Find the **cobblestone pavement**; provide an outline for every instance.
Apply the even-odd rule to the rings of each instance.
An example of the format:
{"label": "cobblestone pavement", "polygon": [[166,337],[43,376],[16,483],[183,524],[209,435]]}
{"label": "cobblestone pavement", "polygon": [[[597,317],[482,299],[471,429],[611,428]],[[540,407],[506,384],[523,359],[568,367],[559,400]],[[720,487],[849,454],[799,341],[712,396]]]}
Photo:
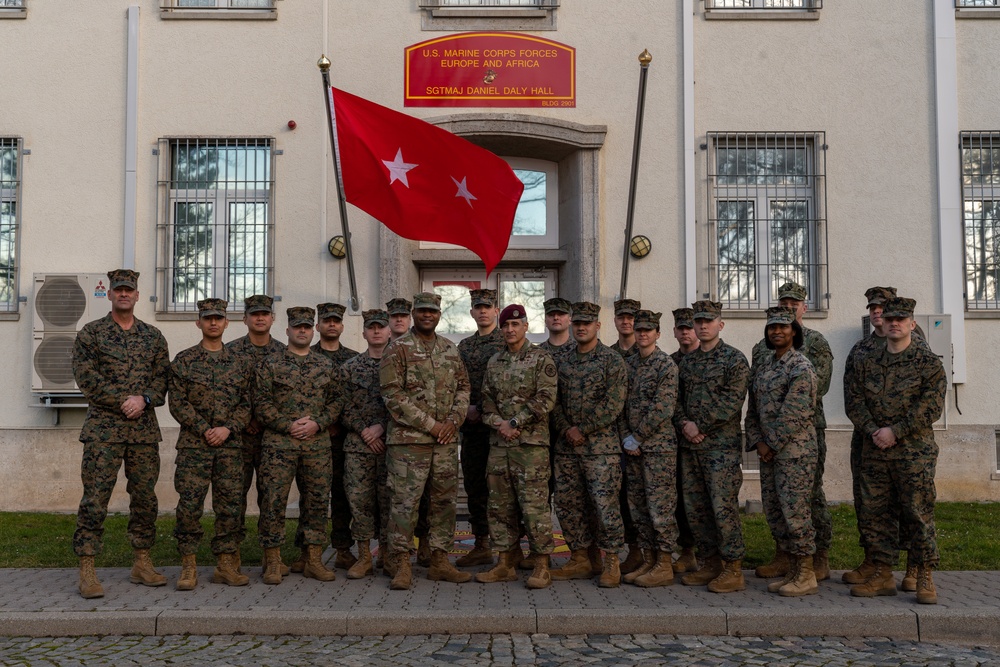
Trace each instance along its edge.
{"label": "cobblestone pavement", "polygon": [[817,638],[701,637],[662,635],[499,635],[495,634],[320,638],[283,636],[217,636],[30,638],[0,638],[0,665],[92,666],[101,665],[157,667],[188,665],[247,666],[341,665],[350,667],[364,665],[537,665],[541,667],[564,665],[665,665],[708,666],[773,665],[779,667],[805,665],[812,667],[837,666],[1000,665],[1000,651],[878,638]]}

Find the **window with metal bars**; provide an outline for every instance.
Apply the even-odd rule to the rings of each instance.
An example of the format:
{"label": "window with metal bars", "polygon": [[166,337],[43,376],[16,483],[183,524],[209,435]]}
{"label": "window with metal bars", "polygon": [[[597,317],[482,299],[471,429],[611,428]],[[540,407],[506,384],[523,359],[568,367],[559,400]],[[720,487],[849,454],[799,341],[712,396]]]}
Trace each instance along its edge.
{"label": "window with metal bars", "polygon": [[0,312],[17,312],[19,303],[18,270],[18,247],[20,224],[21,164],[21,138],[0,137]]}
{"label": "window with metal bars", "polygon": [[211,297],[224,298],[232,304],[242,304],[243,299],[254,294],[270,294],[273,283],[274,194],[273,189],[274,155],[271,138],[166,138],[159,141],[156,303],[159,312],[196,312],[198,300]]}
{"label": "window with metal bars", "polygon": [[793,9],[812,10],[822,8],[822,0],[705,0],[705,9],[710,10],[720,10],[731,9],[746,10]]}
{"label": "window with metal bars", "polygon": [[558,0],[423,0],[419,5],[423,8],[441,8],[452,7],[475,8],[502,8],[506,7],[519,8],[549,8],[558,6]]}
{"label": "window with metal bars", "polygon": [[955,0],[955,6],[957,9],[970,8],[995,8],[1000,7],[1000,0]]}
{"label": "window with metal bars", "polygon": [[161,0],[161,7],[166,8],[196,8],[239,9],[273,9],[275,6],[275,0]]}
{"label": "window with metal bars", "polygon": [[254,19],[273,20],[277,18],[276,0],[159,0],[161,18],[168,19]]}
{"label": "window with metal bars", "polygon": [[963,213],[963,223],[965,243],[965,293],[967,310],[1000,309],[1000,132],[962,132],[961,137]]}
{"label": "window with metal bars", "polygon": [[711,297],[730,309],[759,310],[778,304],[777,288],[785,282],[792,281],[807,287],[810,309],[825,310],[828,306],[826,239],[825,132],[766,133],[712,132],[707,135],[708,223],[711,259],[709,276]]}

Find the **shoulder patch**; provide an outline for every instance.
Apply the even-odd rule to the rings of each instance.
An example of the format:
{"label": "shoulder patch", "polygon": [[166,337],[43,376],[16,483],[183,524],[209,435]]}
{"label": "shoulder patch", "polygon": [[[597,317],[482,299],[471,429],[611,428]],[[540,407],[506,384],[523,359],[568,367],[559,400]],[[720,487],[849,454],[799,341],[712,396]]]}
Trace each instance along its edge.
{"label": "shoulder patch", "polygon": [[553,377],[557,375],[557,371],[554,363],[545,364],[545,374],[549,377]]}

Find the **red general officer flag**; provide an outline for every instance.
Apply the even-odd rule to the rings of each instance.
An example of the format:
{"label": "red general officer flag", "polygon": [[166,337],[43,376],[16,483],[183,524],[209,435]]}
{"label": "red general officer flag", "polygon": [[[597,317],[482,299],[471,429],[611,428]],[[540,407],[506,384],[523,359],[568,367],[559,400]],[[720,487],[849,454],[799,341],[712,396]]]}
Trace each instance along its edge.
{"label": "red general officer flag", "polygon": [[450,243],[466,247],[483,259],[488,275],[506,252],[517,206],[524,187],[506,162],[490,152],[427,122],[373,103],[335,88],[331,88],[339,161],[346,200],[380,221],[396,233],[409,239]]}

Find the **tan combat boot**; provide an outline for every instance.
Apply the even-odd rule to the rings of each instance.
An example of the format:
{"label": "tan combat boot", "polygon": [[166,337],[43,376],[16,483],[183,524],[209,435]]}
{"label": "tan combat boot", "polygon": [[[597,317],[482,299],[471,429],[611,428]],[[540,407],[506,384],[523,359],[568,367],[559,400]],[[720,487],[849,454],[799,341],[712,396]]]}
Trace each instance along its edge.
{"label": "tan combat boot", "polygon": [[[520,547],[519,541],[516,546],[511,548],[509,552],[511,559],[511,567],[515,569],[525,569],[520,566],[526,559],[523,552]],[[531,563],[530,556],[527,560]],[[533,563],[531,567],[527,569],[533,569]]]}
{"label": "tan combat boot", "polygon": [[773,593],[778,593],[782,586],[783,586],[795,579],[798,569],[798,560],[793,558],[789,569],[782,579],[768,583],[767,588],[768,592]]}
{"label": "tan combat boot", "polygon": [[918,574],[919,567],[910,556],[909,552],[907,552],[907,564],[904,576],[899,585],[899,590],[906,592],[913,592],[917,590]]}
{"label": "tan combat boot", "polygon": [[79,560],[80,561],[79,582],[79,591],[81,596],[86,599],[100,598],[104,596],[103,588],[97,577],[94,565],[94,556],[81,556]]}
{"label": "tan combat boot", "polygon": [[[493,568],[487,571],[478,573],[475,576],[476,581],[483,583],[494,583],[510,581],[516,581],[518,578],[517,572],[513,565],[513,556],[511,551],[499,552],[498,562]],[[521,547],[514,547],[519,553]]]}
{"label": "tan combat boot", "polygon": [[[382,570],[385,575],[391,578],[395,577],[397,571],[400,555],[387,552],[385,555]],[[401,555],[405,560],[409,561],[409,555],[405,553]]]}
{"label": "tan combat boot", "polygon": [[534,559],[537,554],[529,554],[528,556],[524,556],[517,564],[517,568],[521,570],[534,570]]}
{"label": "tan combat boot", "polygon": [[813,558],[813,569],[817,582],[825,580],[830,578],[829,559],[829,552],[826,550],[817,550]]}
{"label": "tan combat boot", "polygon": [[692,547],[683,548],[677,560],[672,563],[673,571],[678,574],[697,571],[698,567],[697,560]]}
{"label": "tan combat boot", "polygon": [[409,590],[412,584],[412,575],[410,559],[407,552],[387,554],[387,563],[391,560],[395,568],[392,580],[390,586],[390,590]]}
{"label": "tan combat boot", "polygon": [[416,564],[423,567],[429,567],[431,562],[432,549],[431,549],[429,535],[424,536],[419,538],[419,543],[417,551],[417,557]]}
{"label": "tan combat boot", "polygon": [[217,564],[213,573],[212,579],[212,583],[229,585],[230,586],[243,586],[249,584],[249,577],[241,572],[237,565],[239,561],[235,553],[231,554],[222,553],[217,555]]}
{"label": "tan combat boot", "polygon": [[[304,572],[306,561],[306,548],[303,547],[296,558],[287,569],[287,572],[282,571],[282,576],[286,576],[290,573],[295,573],[300,574]],[[264,564],[264,568],[266,569],[266,564]],[[285,567],[282,562],[282,567]]]}
{"label": "tan combat boot", "polygon": [[592,566],[588,556],[588,552],[584,549],[572,551],[570,560],[562,567],[550,571],[551,579],[560,581],[578,579],[588,579],[592,577]]}
{"label": "tan combat boot", "polygon": [[526,587],[530,589],[543,589],[549,587],[552,581],[550,570],[550,557],[546,554],[533,554],[532,561],[534,564],[534,569],[532,573],[526,581]]}
{"label": "tan combat boot", "polygon": [[306,562],[302,575],[307,578],[311,578],[325,582],[334,581],[336,576],[334,571],[326,567],[322,560],[323,545],[306,545]]}
{"label": "tan combat boot", "polygon": [[233,556],[232,565],[233,569],[239,572],[241,569],[241,551],[238,547],[237,550],[231,555]]}
{"label": "tan combat boot", "polygon": [[448,555],[444,550],[434,549],[431,555],[431,563],[428,569],[427,579],[433,581],[447,581],[453,583],[464,583],[470,581],[472,577],[470,573],[457,570],[454,566],[448,559]]}
{"label": "tan combat boot", "polygon": [[843,583],[852,584],[863,584],[874,574],[875,568],[874,562],[870,556],[870,552],[866,550],[864,559],[862,563],[858,565],[855,569],[844,573],[842,577]]}
{"label": "tan combat boot", "polygon": [[623,575],[633,572],[643,566],[645,562],[644,553],[637,543],[632,543],[627,545],[629,550],[625,560],[620,563],[620,569]]}
{"label": "tan combat boot", "polygon": [[717,577],[722,571],[722,563],[720,555],[716,554],[705,561],[699,570],[687,574],[681,578],[681,583],[688,586],[697,586],[706,585]]}
{"label": "tan combat boot", "polygon": [[787,574],[792,567],[792,559],[789,553],[777,547],[774,557],[769,563],[758,566],[755,570],[755,576],[762,578],[767,578],[782,577]]}
{"label": "tan combat boot", "polygon": [[476,536],[475,541],[474,548],[456,560],[455,565],[462,567],[466,567],[480,565],[493,565],[493,555],[490,548],[488,536]]}
{"label": "tan combat boot", "polygon": [[588,547],[588,556],[591,567],[591,576],[601,575],[604,569],[601,550],[595,542]]}
{"label": "tan combat boot", "polygon": [[723,568],[721,573],[707,585],[707,589],[712,592],[717,593],[727,593],[745,590],[746,585],[744,577],[741,567],[741,560],[723,561]]}
{"label": "tan combat boot", "polygon": [[916,595],[917,602],[923,604],[937,604],[937,599],[936,588],[932,578],[932,568],[921,564],[918,568]]}
{"label": "tan combat boot", "polygon": [[181,555],[181,571],[175,587],[179,591],[187,591],[194,590],[197,584],[197,575],[196,554]]}
{"label": "tan combat boot", "polygon": [[598,582],[599,587],[604,588],[615,588],[620,586],[621,582],[621,572],[620,568],[619,557],[617,553],[609,552],[605,554],[604,563],[604,568]]}
{"label": "tan combat boot", "polygon": [[673,585],[675,582],[672,559],[672,555],[670,551],[658,551],[655,565],[646,572],[635,579],[634,583],[638,586],[643,587],[660,587]]}
{"label": "tan combat boot", "polygon": [[263,577],[263,583],[270,585],[276,585],[281,583],[282,579],[281,567],[282,563],[280,549],[279,547],[264,548]]}
{"label": "tan combat boot", "polygon": [[336,549],[336,554],[334,562],[334,568],[349,569],[357,562],[357,559],[351,551],[350,547],[340,549]]}
{"label": "tan combat boot", "polygon": [[130,583],[140,583],[144,585],[153,587],[162,586],[167,583],[166,577],[155,570],[148,549],[134,549],[134,561],[130,576]]}
{"label": "tan combat boot", "polygon": [[358,557],[355,563],[348,569],[347,576],[348,579],[361,579],[368,575],[374,574],[374,570],[370,548],[370,544],[368,540],[357,541],[358,549]]}
{"label": "tan combat boot", "polygon": [[813,555],[797,556],[796,573],[793,579],[779,588],[778,594],[785,597],[795,597],[815,594],[818,593],[818,583],[815,575],[814,568]]}
{"label": "tan combat boot", "polygon": [[852,586],[851,591],[851,596],[861,597],[894,596],[897,594],[896,583],[893,575],[891,565],[877,561],[873,561],[874,569],[873,573],[864,583]]}
{"label": "tan combat boot", "polygon": [[[656,565],[656,552],[651,549],[642,549],[643,562],[639,567],[623,575],[623,582],[629,584],[634,584],[638,577],[647,573]],[[624,564],[621,569],[624,573]]]}

